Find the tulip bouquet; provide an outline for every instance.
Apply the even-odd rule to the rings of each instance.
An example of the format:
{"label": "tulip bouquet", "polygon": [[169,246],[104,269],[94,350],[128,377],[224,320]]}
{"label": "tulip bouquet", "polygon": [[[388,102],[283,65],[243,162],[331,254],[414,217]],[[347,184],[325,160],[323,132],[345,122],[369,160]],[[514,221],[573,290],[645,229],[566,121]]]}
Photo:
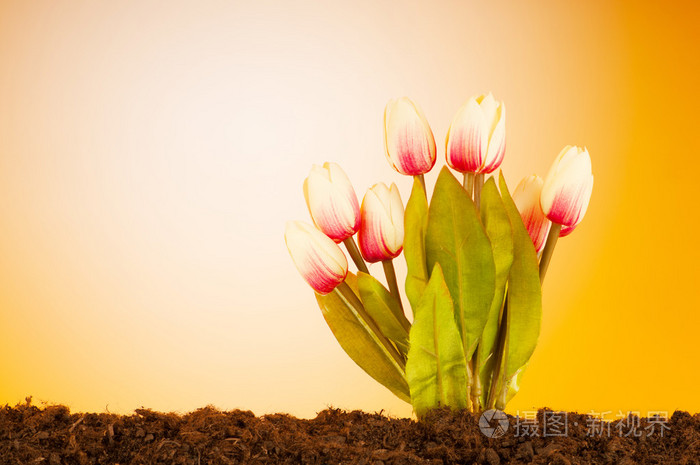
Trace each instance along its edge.
{"label": "tulip bouquet", "polygon": [[[360,204],[348,177],[338,165],[331,163],[313,167],[304,184],[304,194],[314,224],[288,222],[284,238],[296,267],[315,292],[321,312],[342,348],[363,370],[402,399],[411,403],[419,419],[431,408],[446,407],[476,411],[503,407],[519,391],[520,381],[538,339],[542,309],[541,286],[557,240],[571,233],[585,215],[594,182],[587,150],[567,145],[560,153],[545,179],[533,175],[522,180],[511,195],[502,174],[492,175],[500,166],[505,156],[505,106],[490,94],[470,98],[453,118],[446,140],[446,165],[463,175],[461,183],[447,166],[441,169],[429,201],[424,176],[436,163],[436,145],[432,131],[420,108],[407,98],[389,101],[384,114],[385,151],[388,160],[398,173],[415,177],[405,211],[396,185],[376,184],[368,190]],[[412,323],[406,316],[392,261],[403,252],[407,267],[405,294],[413,312]],[[370,274],[367,263],[382,262],[387,287]],[[350,273],[341,241],[358,270]]]}

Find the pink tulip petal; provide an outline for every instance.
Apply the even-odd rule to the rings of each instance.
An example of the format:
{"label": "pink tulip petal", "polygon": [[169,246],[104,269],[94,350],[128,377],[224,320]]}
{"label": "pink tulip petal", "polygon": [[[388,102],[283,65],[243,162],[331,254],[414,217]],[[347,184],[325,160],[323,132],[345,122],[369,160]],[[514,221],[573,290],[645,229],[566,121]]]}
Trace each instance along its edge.
{"label": "pink tulip petal", "polygon": [[346,278],[347,270],[342,274],[337,273],[329,264],[324,261],[324,257],[315,249],[309,250],[309,256],[306,262],[307,267],[307,271],[304,276],[310,286],[316,290],[320,294],[326,294],[330,292],[341,282]]}
{"label": "pink tulip petal", "polygon": [[551,223],[545,216],[540,206],[540,197],[543,185],[543,179],[536,175],[532,175],[525,178],[521,181],[513,192],[513,200],[521,215],[521,217],[535,248],[538,252],[543,249],[551,224]]}
{"label": "pink tulip petal", "polygon": [[554,199],[551,207],[547,215],[548,219],[556,223],[566,226],[571,226],[577,224],[581,216],[581,208],[585,198],[587,186],[579,183],[580,184],[563,185],[554,195]]}
{"label": "pink tulip petal", "polygon": [[394,183],[390,189],[380,182],[368,190],[362,202],[361,211],[362,220],[358,236],[359,248],[366,261],[372,263],[393,258],[400,254],[403,246],[403,207],[398,190]]}
{"label": "pink tulip petal", "polygon": [[[459,172],[482,172],[485,168],[491,172],[495,170],[501,164],[505,151],[505,136],[503,106],[494,100],[490,94],[476,98],[470,98],[454,117],[449,130],[446,145],[446,157],[448,165]],[[492,146],[489,150],[489,139],[493,139]]]}
{"label": "pink tulip petal", "polygon": [[577,225],[573,226],[562,226],[559,236],[559,238],[568,236],[570,234],[576,229]]}
{"label": "pink tulip petal", "polygon": [[345,255],[339,247],[318,229],[302,222],[288,222],[285,231],[285,241],[290,254],[298,270],[305,281],[318,293],[325,294],[331,291],[341,282],[345,279],[348,271],[348,264]]}
{"label": "pink tulip petal", "polygon": [[538,209],[533,207],[526,211],[521,213],[521,216],[530,236],[536,251],[539,252],[543,249],[551,224]]}
{"label": "pink tulip petal", "polygon": [[354,234],[359,229],[360,217],[359,204],[354,190],[347,176],[339,166],[333,163],[325,163],[323,168],[314,165],[309,175],[304,182],[304,194],[308,208],[315,225],[329,237],[336,242],[341,242]]}
{"label": "pink tulip petal", "polygon": [[590,157],[586,149],[582,149],[578,147],[567,146],[560,153],[551,168],[544,184],[541,197],[541,205],[545,213],[550,220],[564,226],[574,226],[580,222],[586,211],[589,203],[593,185],[593,177],[591,173],[591,164]]}
{"label": "pink tulip petal", "polygon": [[481,128],[477,125],[469,125],[468,127],[451,130],[450,135],[450,142],[448,148],[448,164],[454,169],[461,172],[476,172],[481,166],[482,162],[481,139]]}

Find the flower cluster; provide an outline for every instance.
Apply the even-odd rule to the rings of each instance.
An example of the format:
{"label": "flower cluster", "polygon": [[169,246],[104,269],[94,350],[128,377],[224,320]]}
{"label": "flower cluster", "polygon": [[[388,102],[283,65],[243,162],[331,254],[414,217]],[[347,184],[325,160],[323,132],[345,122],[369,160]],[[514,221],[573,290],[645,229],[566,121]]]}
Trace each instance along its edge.
{"label": "flower cluster", "polygon": [[[344,253],[335,244],[345,242],[352,257],[356,249],[352,238],[358,232],[359,250],[364,261],[372,263],[394,259],[401,253],[403,245],[403,204],[396,185],[376,184],[367,191],[360,206],[353,186],[340,165],[326,162],[323,166],[314,165],[304,183],[304,194],[311,218],[318,231],[301,222],[290,222],[286,227],[285,237],[289,251],[300,273],[313,289],[320,294],[327,294],[345,279],[348,269]],[[582,220],[587,208],[593,187],[593,178],[589,154],[585,148],[566,146],[558,156],[545,179],[533,174],[521,180],[512,195],[538,254],[542,252],[553,223],[560,238],[570,234]],[[493,173],[503,162],[506,145],[506,111],[504,103],[497,100],[490,94],[472,97],[458,110],[451,123],[446,139],[446,162],[455,171],[473,176]],[[436,161],[436,145],[432,130],[420,107],[407,97],[389,101],[384,112],[384,140],[387,160],[399,174],[421,176],[432,169]],[[354,255],[359,270],[367,269]]]}
{"label": "flower cluster", "polygon": [[[402,252],[404,231],[403,219],[404,209],[396,184],[387,187],[384,183],[375,184],[367,191],[360,206],[354,189],[346,174],[337,164],[327,162],[321,167],[314,165],[304,183],[304,195],[315,228],[303,222],[295,221],[287,223],[285,239],[289,252],[300,273],[311,287],[319,294],[326,295],[344,281],[348,271],[348,262],[337,243],[343,242],[360,270],[367,271],[365,261],[370,263],[391,260]],[[357,245],[352,237],[357,233],[361,258],[357,253]]]}
{"label": "flower cluster", "polygon": [[[436,407],[466,408],[475,411],[503,407],[518,390],[521,378],[539,337],[542,308],[541,288],[557,239],[573,232],[587,211],[593,185],[591,162],[587,149],[567,145],[559,154],[545,178],[534,175],[523,178],[511,195],[503,175],[493,176],[504,160],[506,147],[506,107],[490,93],[469,98],[453,117],[445,142],[445,162],[429,200],[424,175],[436,165],[437,152],[433,131],[419,106],[406,97],[389,101],[384,112],[384,146],[387,160],[398,173],[414,177],[413,190],[405,208],[396,185],[376,184],[367,190],[360,204],[349,177],[335,162],[313,167],[304,183],[304,194],[313,225],[297,221],[287,223],[285,238],[290,255],[303,278],[312,287],[327,324],[346,353],[373,378],[411,404],[419,417]],[[413,312],[413,322],[407,319],[392,260],[403,253],[407,267],[405,292]],[[388,289],[370,274],[367,263],[382,263]],[[358,270],[350,273],[341,241]],[[463,175],[461,183],[449,168]]]}

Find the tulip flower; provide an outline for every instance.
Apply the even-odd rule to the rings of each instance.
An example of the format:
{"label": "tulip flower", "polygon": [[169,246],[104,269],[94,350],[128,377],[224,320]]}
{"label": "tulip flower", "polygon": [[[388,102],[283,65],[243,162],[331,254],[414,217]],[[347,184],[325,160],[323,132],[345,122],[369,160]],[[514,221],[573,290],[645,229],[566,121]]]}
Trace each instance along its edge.
{"label": "tulip flower", "polygon": [[309,285],[318,293],[324,295],[330,293],[337,286],[344,281],[348,271],[348,263],[344,254],[337,244],[315,227],[299,221],[292,221],[287,223],[285,231],[285,241],[289,252],[299,272]]}
{"label": "tulip flower", "polygon": [[470,98],[459,110],[453,119],[446,138],[446,159],[449,166],[462,173],[482,173],[487,174],[496,170],[501,164],[504,158],[506,145],[505,122],[506,113],[504,104],[495,100],[490,92],[489,94]]}
{"label": "tulip flower", "polygon": [[343,242],[359,270],[368,273],[367,267],[363,260],[355,242],[352,237],[359,229],[361,220],[359,203],[352,185],[344,171],[337,164],[325,162],[323,166],[313,165],[311,171],[304,182],[304,194],[311,217],[318,228],[337,243]]}
{"label": "tulip flower", "polygon": [[386,156],[393,168],[401,174],[416,176],[422,175],[431,170],[436,161],[436,145],[432,131],[425,117],[419,107],[407,97],[392,99],[386,106],[384,116],[384,133]]}
{"label": "tulip flower", "polygon": [[541,197],[541,206],[546,216],[554,223],[564,226],[575,226],[581,221],[588,207],[593,185],[593,179],[590,156],[585,148],[566,146],[557,157],[544,182]]}
{"label": "tulip flower", "polygon": [[514,191],[512,196],[513,200],[519,211],[524,224],[527,229],[534,246],[538,253],[543,249],[551,224],[544,214],[540,204],[540,198],[542,187],[544,183],[543,179],[535,174],[522,179]]}
{"label": "tulip flower", "polygon": [[360,226],[360,209],[356,194],[348,177],[338,164],[325,162],[323,166],[313,165],[311,170],[303,185],[304,194],[309,211],[314,223],[320,230],[337,243],[341,242],[355,234]]}
{"label": "tulip flower", "polygon": [[592,191],[594,178],[593,177],[590,157],[586,149],[574,146],[566,146],[559,154],[545,179],[540,198],[542,209],[549,220],[553,223],[547,238],[540,262],[540,281],[543,282],[554,248],[559,237],[569,235],[581,221],[587,209]]}
{"label": "tulip flower", "polygon": [[397,186],[393,182],[390,189],[383,183],[378,183],[368,190],[364,197],[361,208],[361,225],[358,236],[360,249],[365,260],[371,263],[392,259],[400,254],[403,248],[404,230],[404,209]]}

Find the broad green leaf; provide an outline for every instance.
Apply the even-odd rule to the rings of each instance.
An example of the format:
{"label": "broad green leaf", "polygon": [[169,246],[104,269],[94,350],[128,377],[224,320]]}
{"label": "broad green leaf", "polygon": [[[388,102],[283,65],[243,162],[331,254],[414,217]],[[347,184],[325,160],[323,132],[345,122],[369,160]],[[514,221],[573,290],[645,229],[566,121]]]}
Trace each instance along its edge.
{"label": "broad green leaf", "polygon": [[[351,359],[374,379],[386,387],[398,397],[406,402],[410,402],[410,393],[403,369],[393,359],[367,324],[358,313],[341,298],[338,291],[334,291],[327,295],[316,295],[319,306],[328,325],[341,346]],[[354,292],[358,293],[357,280],[353,273],[348,273],[346,280]]]}
{"label": "broad green leaf", "polygon": [[510,195],[504,178],[501,173],[500,180],[500,188],[504,204],[510,218],[513,230],[514,259],[509,273],[508,292],[508,327],[505,360],[505,369],[503,374],[507,384],[512,384],[513,380],[521,368],[525,366],[535,349],[539,335],[542,310],[542,301],[537,258],[535,249],[518,211]]}
{"label": "broad green leaf", "polygon": [[405,357],[408,351],[408,332],[410,324],[404,315],[399,302],[396,297],[392,294],[376,279],[370,275],[359,271],[357,278],[357,282],[361,300],[364,305],[367,312],[377,324],[384,335],[395,343],[401,354]]}
{"label": "broad green leaf", "polygon": [[404,223],[404,254],[407,265],[407,274],[405,288],[408,299],[414,312],[418,306],[420,299],[429,279],[428,269],[426,265],[425,238],[428,222],[428,204],[425,189],[418,179],[414,178],[413,188],[405,210]]}
{"label": "broad green leaf", "polygon": [[457,409],[466,408],[467,404],[466,390],[467,382],[466,362],[458,329],[454,317],[453,303],[439,264],[436,264],[427,287],[424,292],[416,312],[415,320],[410,332],[410,346],[406,368],[406,375],[410,389],[412,405],[417,416],[422,417],[429,409],[445,406]]}
{"label": "broad green leaf", "polygon": [[495,268],[495,293],[490,307],[489,314],[477,351],[477,364],[480,368],[482,404],[484,406],[490,385],[491,375],[495,359],[493,353],[498,331],[498,326],[505,294],[506,285],[513,260],[513,236],[511,223],[495,182],[494,178],[490,178],[483,187],[481,195],[481,218],[492,246]]}
{"label": "broad green leaf", "polygon": [[486,323],[495,291],[495,266],[490,243],[473,202],[464,189],[446,166],[439,175],[429,209],[428,224],[426,236],[426,253],[428,269],[439,263],[443,271],[445,280],[454,302],[455,316],[462,341],[466,358],[470,359]]}

